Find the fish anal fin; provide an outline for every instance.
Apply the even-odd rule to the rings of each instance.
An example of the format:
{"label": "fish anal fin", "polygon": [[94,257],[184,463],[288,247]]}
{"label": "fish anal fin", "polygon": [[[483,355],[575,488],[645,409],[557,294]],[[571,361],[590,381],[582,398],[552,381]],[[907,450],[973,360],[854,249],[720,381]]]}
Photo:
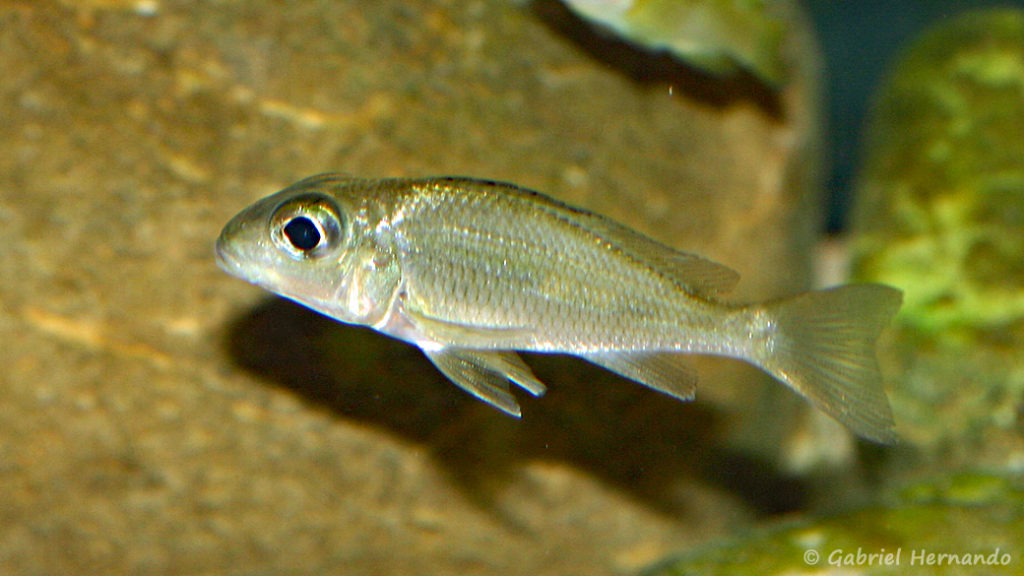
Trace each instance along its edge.
{"label": "fish anal fin", "polygon": [[546,388],[533,374],[529,367],[513,352],[480,351],[455,348],[443,348],[439,350],[424,350],[425,354],[438,369],[455,384],[474,396],[515,417],[521,417],[520,408],[514,396],[510,393],[508,383],[513,382],[536,396],[543,394]]}
{"label": "fish anal fin", "polygon": [[610,371],[681,400],[686,401],[692,400],[695,396],[697,381],[696,373],[684,364],[679,353],[665,352],[642,353],[632,352],[604,352],[581,355],[584,359]]}

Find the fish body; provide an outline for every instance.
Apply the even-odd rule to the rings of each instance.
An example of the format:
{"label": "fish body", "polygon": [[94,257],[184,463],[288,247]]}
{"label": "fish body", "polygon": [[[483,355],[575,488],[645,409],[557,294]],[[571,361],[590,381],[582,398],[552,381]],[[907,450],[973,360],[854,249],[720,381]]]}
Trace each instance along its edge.
{"label": "fish body", "polygon": [[901,304],[899,291],[883,285],[851,285],[760,304],[732,305],[719,299],[738,282],[738,273],[696,255],[676,251],[608,219],[511,184],[461,178],[389,179],[369,180],[328,173],[309,178],[255,203],[228,222],[216,244],[218,262],[226,271],[343,322],[368,326],[418,346],[447,378],[474,395],[517,417],[521,410],[508,388],[511,382],[538,396],[546,389],[514,351],[574,354],[630,379],[684,400],[693,398],[697,378],[680,360],[685,352],[739,358],[760,367],[862,436],[880,442],[894,441],[893,423],[874,354],[875,339]]}
{"label": "fish body", "polygon": [[785,81],[785,67],[782,54],[782,40],[787,32],[785,22],[777,12],[777,7],[767,2],[723,2],[719,0],[564,0],[571,10],[590,21],[611,31],[638,46],[654,51],[665,51],[687,63],[716,75],[731,76],[743,69],[776,88]]}

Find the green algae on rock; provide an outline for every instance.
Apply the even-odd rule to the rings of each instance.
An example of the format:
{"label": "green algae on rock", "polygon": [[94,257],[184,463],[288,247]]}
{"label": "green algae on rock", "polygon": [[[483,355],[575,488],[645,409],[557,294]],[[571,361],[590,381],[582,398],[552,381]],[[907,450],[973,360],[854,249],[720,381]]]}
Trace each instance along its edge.
{"label": "green algae on rock", "polygon": [[858,574],[866,576],[917,571],[928,574],[949,576],[985,573],[1010,573],[1020,564],[1024,542],[1024,485],[1002,477],[978,473],[965,473],[922,481],[901,490],[890,506],[870,508],[821,519],[788,522],[738,538],[726,544],[701,549],[661,564],[647,572],[646,576],[781,574]]}
{"label": "green algae on rock", "polygon": [[940,25],[914,44],[898,65],[876,103],[868,138],[866,164],[859,184],[854,225],[854,273],[858,280],[885,282],[905,289],[904,309],[896,321],[898,328],[890,372],[904,376],[891,395],[903,435],[910,443],[942,457],[946,464],[983,461],[993,466],[1009,465],[1024,452],[1021,442],[1024,371],[1019,360],[1024,351],[1024,187],[1024,19],[1024,11],[1003,9],[972,12]]}
{"label": "green algae on rock", "polygon": [[856,264],[861,277],[883,279],[908,288],[902,317],[904,324],[925,333],[940,333],[951,328],[997,329],[1024,320],[1024,212],[1024,49],[1024,13],[1010,10],[969,14],[942,26],[921,40],[901,63],[877,104],[868,145],[868,160],[858,192],[856,227],[863,247]]}
{"label": "green algae on rock", "polygon": [[781,83],[785,77],[781,46],[781,38],[785,31],[784,22],[773,12],[771,0],[565,0],[566,4],[580,15],[608,28],[635,44],[657,51],[665,51],[698,68],[717,75],[731,75],[742,69],[757,76],[761,81],[775,85]]}

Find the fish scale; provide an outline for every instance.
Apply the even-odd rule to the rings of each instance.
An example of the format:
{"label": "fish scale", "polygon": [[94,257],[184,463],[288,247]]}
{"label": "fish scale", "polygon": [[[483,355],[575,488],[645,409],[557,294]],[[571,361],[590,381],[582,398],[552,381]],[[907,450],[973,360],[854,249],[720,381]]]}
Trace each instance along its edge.
{"label": "fish scale", "polygon": [[[417,197],[401,210],[406,216],[396,228],[401,248],[421,257],[402,269],[407,279],[420,290],[425,310],[454,323],[467,316],[489,319],[484,322],[494,326],[542,326],[550,340],[560,340],[549,347],[569,346],[569,340],[581,340],[580,332],[593,334],[595,342],[606,340],[609,334],[624,334],[640,346],[637,322],[647,318],[673,318],[676,325],[683,311],[672,309],[671,302],[657,296],[678,291],[670,282],[641,268],[609,258],[610,246],[574,226],[557,226],[559,220],[545,211],[528,214],[542,223],[508,216],[530,209],[518,205],[521,199],[503,198],[488,213],[505,217],[477,217],[470,235],[460,223],[480,212],[482,197],[453,197],[449,189],[436,187],[417,190]],[[484,293],[508,305],[482,312],[476,309]],[[488,262],[491,268],[523,271],[511,278],[486,274]],[[500,243],[482,239],[484,229],[493,230]],[[452,292],[452,278],[461,280],[463,292]]]}

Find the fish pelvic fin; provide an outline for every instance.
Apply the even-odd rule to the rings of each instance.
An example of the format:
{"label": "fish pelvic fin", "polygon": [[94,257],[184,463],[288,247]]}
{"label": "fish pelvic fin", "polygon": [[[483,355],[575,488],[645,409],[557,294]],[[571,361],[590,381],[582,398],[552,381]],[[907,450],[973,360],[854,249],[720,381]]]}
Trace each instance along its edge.
{"label": "fish pelvic fin", "polygon": [[516,353],[512,352],[484,351],[449,347],[438,350],[424,350],[426,355],[439,370],[454,383],[475,397],[486,402],[508,414],[517,417],[522,416],[519,404],[509,390],[509,382],[515,383],[535,396],[541,396],[545,391],[545,387]]}
{"label": "fish pelvic fin", "polygon": [[760,346],[755,346],[750,359],[779,380],[787,384],[817,407],[863,438],[882,444],[891,444],[897,441],[891,409],[885,393],[875,351],[877,338],[901,305],[902,292],[881,284],[854,284],[800,295],[754,308],[769,324]]}

